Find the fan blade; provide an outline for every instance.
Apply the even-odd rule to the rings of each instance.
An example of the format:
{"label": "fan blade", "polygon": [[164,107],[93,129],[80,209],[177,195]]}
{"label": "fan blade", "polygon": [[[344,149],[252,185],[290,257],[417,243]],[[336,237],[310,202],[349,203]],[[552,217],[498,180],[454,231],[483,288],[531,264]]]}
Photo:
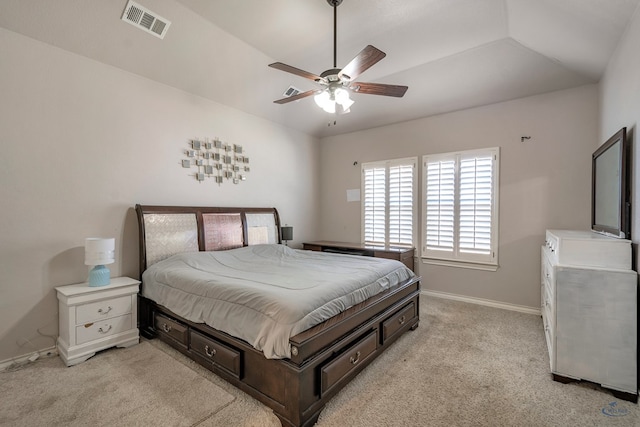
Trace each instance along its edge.
{"label": "fan blade", "polygon": [[350,89],[357,93],[367,94],[388,96],[397,97],[403,97],[406,92],[408,88],[407,86],[395,85],[372,83],[366,83],[356,82],[351,84]]}
{"label": "fan blade", "polygon": [[294,101],[313,95],[319,91],[317,90],[311,90],[304,92],[293,96],[287,97],[274,101],[274,103],[281,104],[283,104]]}
{"label": "fan blade", "polygon": [[339,72],[339,77],[347,76],[349,80],[353,81],[361,74],[375,64],[384,58],[386,54],[378,49],[371,45],[368,45]]}
{"label": "fan blade", "polygon": [[270,67],[306,78],[315,81],[324,81],[325,79],[319,76],[309,72],[288,65],[280,62],[275,63],[269,64],[269,68]]}

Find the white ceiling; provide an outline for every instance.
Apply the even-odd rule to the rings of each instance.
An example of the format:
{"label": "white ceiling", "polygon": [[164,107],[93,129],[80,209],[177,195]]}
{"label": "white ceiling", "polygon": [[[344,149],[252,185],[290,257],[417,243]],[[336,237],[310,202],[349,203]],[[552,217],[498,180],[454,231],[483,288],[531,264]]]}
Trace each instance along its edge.
{"label": "white ceiling", "polygon": [[340,69],[369,43],[386,53],[387,57],[362,74],[357,80],[410,86],[404,98],[354,94],[352,112],[344,115],[327,115],[309,98],[282,105],[272,103],[291,85],[303,90],[318,88],[312,81],[267,67],[270,62],[279,61],[316,74],[333,67],[333,9],[323,0],[136,0],[143,6],[172,22],[163,41],[120,20],[128,0],[0,0],[0,26],[70,51],[152,79],[315,136],[327,136],[598,82],[617,44],[640,0],[345,0],[338,8],[338,35],[337,64]]}

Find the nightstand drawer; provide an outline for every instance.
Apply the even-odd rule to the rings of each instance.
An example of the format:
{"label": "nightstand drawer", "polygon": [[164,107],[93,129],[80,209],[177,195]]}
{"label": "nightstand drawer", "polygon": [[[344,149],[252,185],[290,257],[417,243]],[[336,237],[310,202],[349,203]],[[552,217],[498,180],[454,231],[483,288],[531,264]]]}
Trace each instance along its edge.
{"label": "nightstand drawer", "polygon": [[130,313],[132,308],[131,304],[132,298],[129,296],[123,296],[117,298],[109,299],[87,304],[77,306],[76,311],[76,319],[78,325],[119,316]]}
{"label": "nightstand drawer", "polygon": [[76,329],[76,341],[78,345],[122,332],[127,331],[132,329],[132,318],[131,313],[118,317],[77,326]]}

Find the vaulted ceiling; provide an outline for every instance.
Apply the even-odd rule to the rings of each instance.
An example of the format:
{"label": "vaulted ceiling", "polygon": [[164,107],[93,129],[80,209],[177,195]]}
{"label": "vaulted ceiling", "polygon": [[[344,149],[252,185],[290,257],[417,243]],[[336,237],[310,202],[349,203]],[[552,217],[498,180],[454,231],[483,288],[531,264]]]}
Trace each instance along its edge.
{"label": "vaulted ceiling", "polygon": [[333,67],[333,9],[325,0],[136,0],[140,4],[172,23],[164,39],[154,37],[120,20],[128,0],[0,0],[0,26],[93,59],[319,137],[353,131],[598,82],[640,0],[344,0],[337,10],[337,66],[341,68],[368,44],[373,45],[388,55],[356,80],[405,85],[410,87],[403,99],[354,93],[355,104],[348,115],[328,115],[309,98],[282,105],[274,104],[291,85],[303,91],[319,87],[309,80],[267,67],[269,63],[279,61],[316,74]]}

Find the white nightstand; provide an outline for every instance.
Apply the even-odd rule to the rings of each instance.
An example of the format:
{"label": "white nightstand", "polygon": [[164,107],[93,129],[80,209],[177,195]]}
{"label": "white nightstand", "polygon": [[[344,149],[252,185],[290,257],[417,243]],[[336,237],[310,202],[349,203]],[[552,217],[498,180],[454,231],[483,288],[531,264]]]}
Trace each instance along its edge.
{"label": "white nightstand", "polygon": [[68,367],[82,362],[95,355],[96,351],[115,346],[126,347],[139,343],[139,332],[137,326],[137,297],[140,281],[125,277],[112,278],[109,285],[98,287],[90,287],[85,283],[56,287],[57,295],[59,302],[59,334],[57,345],[60,356]]}

